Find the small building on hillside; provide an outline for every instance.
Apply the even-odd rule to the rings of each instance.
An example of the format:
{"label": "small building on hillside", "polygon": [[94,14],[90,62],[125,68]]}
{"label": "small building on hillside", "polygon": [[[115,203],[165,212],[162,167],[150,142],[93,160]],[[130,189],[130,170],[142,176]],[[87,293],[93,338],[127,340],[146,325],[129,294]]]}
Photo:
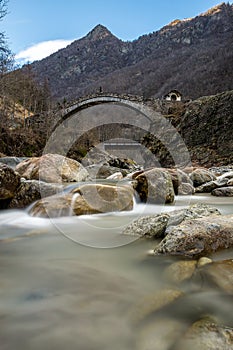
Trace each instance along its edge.
{"label": "small building on hillside", "polygon": [[164,99],[168,101],[181,101],[182,99],[182,94],[177,90],[171,90],[169,93],[164,96]]}

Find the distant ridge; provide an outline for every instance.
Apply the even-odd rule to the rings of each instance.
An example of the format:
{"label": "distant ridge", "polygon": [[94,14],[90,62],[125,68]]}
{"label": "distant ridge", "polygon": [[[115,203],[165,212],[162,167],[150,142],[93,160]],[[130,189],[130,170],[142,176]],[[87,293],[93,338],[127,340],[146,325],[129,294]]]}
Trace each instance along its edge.
{"label": "distant ridge", "polygon": [[233,89],[233,5],[222,3],[221,4],[194,18],[181,20],[176,19],[156,32],[142,36],[131,42],[125,42],[117,38],[104,26],[99,24],[84,37],[75,41],[65,48],[40,61],[33,62],[31,65],[37,79],[42,85],[46,80],[53,96],[57,100],[73,100],[85,94],[96,92],[101,85],[103,91],[108,92],[140,94],[149,97],[161,97],[171,89],[177,89],[182,92],[184,97],[193,99],[205,95],[209,95]]}

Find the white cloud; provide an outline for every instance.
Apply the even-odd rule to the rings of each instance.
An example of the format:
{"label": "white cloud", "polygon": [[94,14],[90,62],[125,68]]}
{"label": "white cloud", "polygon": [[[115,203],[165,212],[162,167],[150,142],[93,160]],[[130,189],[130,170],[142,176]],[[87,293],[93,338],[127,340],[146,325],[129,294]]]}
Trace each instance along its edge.
{"label": "white cloud", "polygon": [[73,40],[63,40],[57,39],[59,40],[53,40],[41,42],[19,52],[15,57],[18,62],[22,64],[28,62],[32,62],[36,60],[40,60],[65,47],[70,44]]}

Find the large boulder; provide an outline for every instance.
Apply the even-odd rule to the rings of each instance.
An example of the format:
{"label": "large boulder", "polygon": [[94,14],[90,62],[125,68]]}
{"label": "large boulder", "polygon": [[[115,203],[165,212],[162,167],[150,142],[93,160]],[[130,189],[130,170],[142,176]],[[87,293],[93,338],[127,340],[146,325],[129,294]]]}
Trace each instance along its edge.
{"label": "large boulder", "polygon": [[219,196],[228,197],[233,197],[233,186],[228,186],[230,187],[224,187],[215,189],[210,193],[214,196],[216,196],[221,197]]}
{"label": "large boulder", "polygon": [[84,167],[78,162],[72,159],[56,154],[46,154],[40,157],[34,157],[27,159],[23,161],[17,165],[15,170],[23,177],[30,180],[34,179],[52,183],[73,182],[85,181],[88,177],[88,173]]}
{"label": "large boulder", "polygon": [[233,348],[233,329],[227,326],[217,324],[215,318],[207,317],[199,320],[192,324],[191,326],[184,335],[180,337],[180,339],[174,347],[171,347],[175,350],[185,350],[189,349],[191,350],[195,349],[206,350],[215,350],[219,349],[230,350]]}
{"label": "large boulder", "polygon": [[216,180],[217,178],[212,172],[206,169],[200,168],[196,168],[190,175],[190,179],[192,180],[194,187],[197,187],[205,183],[209,182],[213,180]]}
{"label": "large boulder", "polygon": [[195,188],[195,193],[210,193],[215,189],[219,187],[225,186],[226,185],[228,181],[227,179],[223,180],[217,180],[210,181],[199,186]]}
{"label": "large boulder", "polygon": [[194,193],[194,189],[192,181],[189,176],[188,174],[187,174],[183,171],[179,169],[166,169],[170,174],[172,178],[173,188],[174,186],[174,191],[176,195],[185,195],[192,194]]}
{"label": "large boulder", "polygon": [[196,257],[205,256],[213,253],[219,250],[233,247],[233,215],[222,215],[218,216],[212,216],[200,219],[188,220],[183,221],[179,226],[170,226],[167,230],[167,234],[166,236],[155,249],[155,254],[175,255],[179,256]]}
{"label": "large boulder", "polygon": [[88,153],[86,157],[82,159],[82,164],[86,169],[92,179],[105,179],[117,172],[121,172],[123,177],[132,172],[140,168],[133,160],[129,159],[119,158],[112,155],[102,150],[96,148],[92,148]]}
{"label": "large boulder", "polygon": [[16,190],[20,183],[20,179],[19,175],[15,173],[13,169],[12,169],[8,166],[2,163],[0,163],[0,209],[4,209],[8,206],[9,202],[14,196],[14,194]]}
{"label": "large boulder", "polygon": [[175,195],[171,176],[168,171],[158,168],[154,168],[144,172],[136,177],[135,188],[138,193],[140,198],[142,202],[161,203],[173,203]]}
{"label": "large boulder", "polygon": [[11,201],[9,205],[9,208],[24,208],[36,201],[44,197],[51,196],[57,194],[57,193],[62,191],[64,187],[62,185],[54,184],[50,184],[42,181],[34,180],[24,180],[17,189],[12,200]]}
{"label": "large boulder", "polygon": [[[195,192],[198,193],[209,193],[218,188],[224,187],[227,186],[233,186],[233,171],[228,171],[230,172],[227,172],[216,178],[218,179],[214,180],[205,183],[197,187],[196,186]],[[216,193],[218,193],[218,192],[217,190]],[[221,193],[221,191],[219,192],[220,193]]]}
{"label": "large boulder", "polygon": [[35,204],[30,211],[31,216],[52,217],[78,215],[92,214],[119,211],[132,210],[133,206],[133,189],[129,186],[114,186],[98,184],[87,184],[80,187],[67,194],[63,195],[48,197],[37,202]]}
{"label": "large boulder", "polygon": [[176,210],[171,212],[159,214],[144,216],[139,218],[135,220],[124,229],[123,233],[129,235],[133,235],[144,236],[148,238],[158,238],[166,236],[166,230],[168,226],[172,226],[180,224],[183,220],[200,218],[212,215],[220,215],[220,213],[217,209],[204,204],[196,204],[184,209]]}

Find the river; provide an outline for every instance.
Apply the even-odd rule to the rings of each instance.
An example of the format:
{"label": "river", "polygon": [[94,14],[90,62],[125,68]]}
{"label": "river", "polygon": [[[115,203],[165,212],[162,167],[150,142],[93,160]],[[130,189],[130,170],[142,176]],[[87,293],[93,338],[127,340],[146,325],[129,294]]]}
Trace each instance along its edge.
{"label": "river", "polygon": [[[152,258],[147,255],[147,251],[155,246],[156,242],[122,235],[122,228],[138,216],[185,207],[190,203],[200,202],[214,205],[224,214],[233,213],[233,198],[220,198],[203,195],[188,197],[177,197],[175,205],[159,206],[136,204],[133,212],[52,219],[31,218],[26,211],[15,210],[1,211],[0,219],[0,350],[65,350],[110,350],[147,350],[142,340],[145,325],[137,326],[132,319],[132,314],[139,304],[154,293],[166,287],[166,282],[162,279],[163,269],[176,259],[173,258]],[[179,319],[184,327],[188,320],[197,317],[196,312],[200,309],[200,315],[206,312],[213,314],[228,326],[233,326],[232,300],[225,299],[214,289],[206,291],[199,289],[193,295],[193,285],[187,284],[183,287],[187,297],[184,315],[179,312]],[[213,259],[233,258],[233,250],[229,250],[214,255]],[[165,347],[154,344],[153,350],[169,349],[169,341],[164,333]],[[167,323],[175,316],[168,313],[161,315],[162,320],[166,319]]]}

